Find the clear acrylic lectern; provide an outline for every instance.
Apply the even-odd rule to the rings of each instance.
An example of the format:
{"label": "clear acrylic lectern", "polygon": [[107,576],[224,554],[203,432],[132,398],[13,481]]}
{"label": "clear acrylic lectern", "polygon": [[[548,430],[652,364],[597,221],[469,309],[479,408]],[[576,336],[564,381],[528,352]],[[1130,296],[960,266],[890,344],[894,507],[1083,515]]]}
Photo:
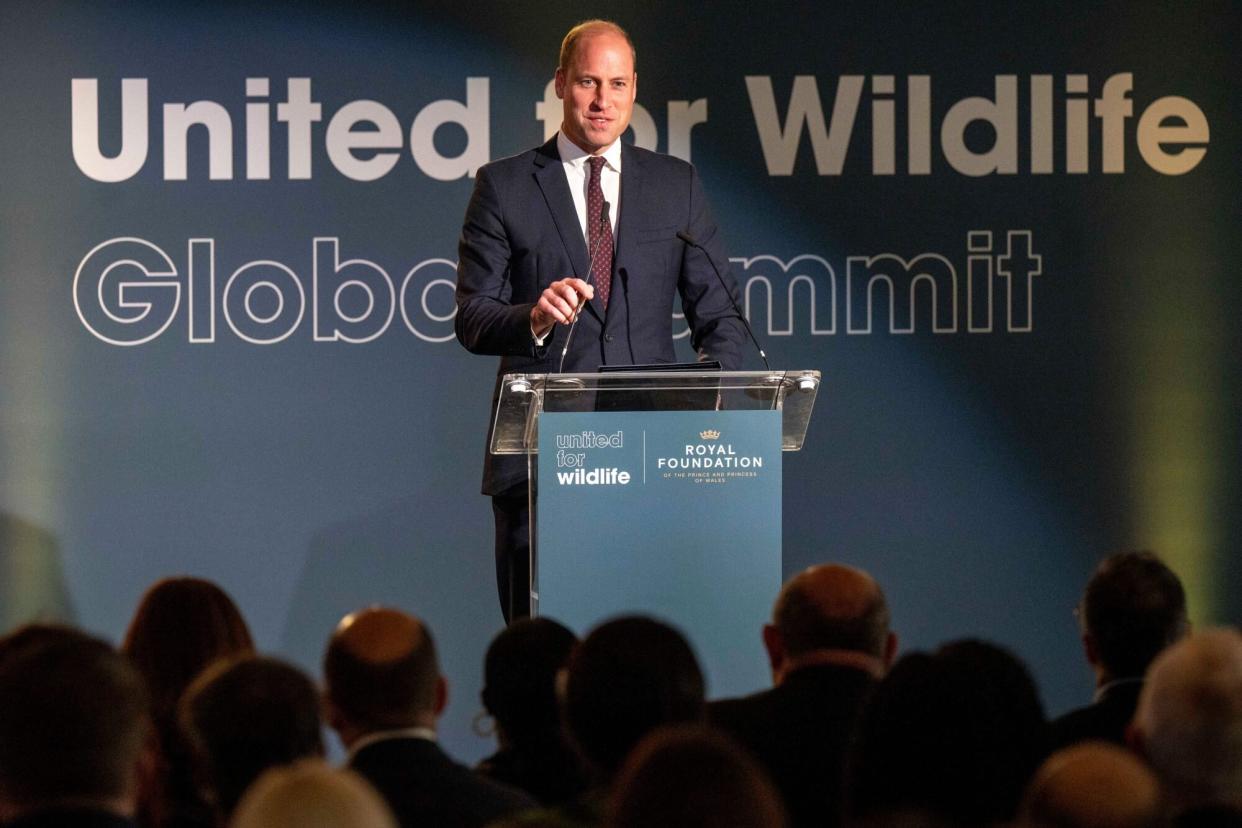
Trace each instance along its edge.
{"label": "clear acrylic lectern", "polygon": [[538,614],[539,599],[537,494],[540,417],[547,412],[731,412],[735,411],[772,412],[771,417],[779,419],[780,449],[787,452],[801,450],[821,379],[819,370],[734,372],[683,370],[677,371],[626,371],[591,374],[509,374],[503,377],[494,418],[490,451],[494,454],[527,454],[530,485],[530,584],[532,614]]}

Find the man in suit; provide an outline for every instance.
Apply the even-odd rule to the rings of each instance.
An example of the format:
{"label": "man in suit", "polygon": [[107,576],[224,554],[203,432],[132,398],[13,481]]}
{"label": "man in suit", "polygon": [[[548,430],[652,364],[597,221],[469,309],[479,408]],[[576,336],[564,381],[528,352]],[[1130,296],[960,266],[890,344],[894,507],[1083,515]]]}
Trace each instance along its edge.
{"label": "man in suit", "polygon": [[[635,51],[627,34],[613,22],[592,20],[572,28],[563,41],[554,85],[565,111],[559,134],[541,147],[480,167],[459,242],[456,336],[470,352],[501,356],[498,376],[510,372],[595,372],[600,366],[674,362],[672,305],[678,294],[699,358],[718,360],[725,369],[740,369],[745,332],[734,305],[740,295],[694,167],[677,159],[621,143],[636,97]],[[528,561],[526,458],[518,456],[486,457],[482,493],[492,496],[496,525],[498,586],[505,619],[529,614],[526,565]],[[677,238],[681,230],[707,249],[711,258]]]}
{"label": "man in suit", "polygon": [[1096,694],[1092,704],[1070,712],[1051,722],[1053,748],[1088,740],[1103,740],[1124,746],[1126,729],[1135,711],[1146,670],[1160,652],[1187,632],[1186,598],[1179,578],[1158,558],[1149,552],[1126,552],[1110,556],[1100,563],[1087,585],[1077,612],[1081,626],[1084,653],[1095,674]]}
{"label": "man in suit", "polygon": [[19,629],[0,640],[0,822],[10,828],[132,828],[143,770],[149,770],[144,747],[151,730],[148,696],[141,677],[123,656],[106,643],[66,627],[36,625]]}
{"label": "man in suit", "polygon": [[793,826],[841,824],[843,779],[852,734],[864,703],[895,657],[898,641],[889,628],[889,613],[883,592],[871,576],[859,569],[835,563],[810,567],[786,583],[776,601],[772,623],[763,627],[762,636],[773,674],[775,687],[748,697],[714,702],[708,706],[708,719],[745,745],[768,771],[784,798]]}
{"label": "man in suit", "polygon": [[370,608],[344,618],[329,642],[324,661],[324,702],[329,725],[338,733],[349,754],[348,767],[364,776],[385,798],[403,828],[432,825],[448,828],[475,828],[534,805],[534,801],[522,793],[486,779],[452,760],[436,743],[435,723],[447,703],[447,684],[439,670],[435,647],[429,630],[418,619],[394,609]]}

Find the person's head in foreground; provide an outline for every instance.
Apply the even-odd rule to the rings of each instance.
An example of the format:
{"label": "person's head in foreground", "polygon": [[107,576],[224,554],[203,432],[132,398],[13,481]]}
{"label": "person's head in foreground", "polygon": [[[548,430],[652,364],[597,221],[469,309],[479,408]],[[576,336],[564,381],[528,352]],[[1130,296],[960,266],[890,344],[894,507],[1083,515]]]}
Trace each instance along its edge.
{"label": "person's head in foreground", "polygon": [[266,771],[243,797],[236,810],[229,828],[397,828],[397,822],[381,797],[362,777],[350,771],[333,769],[321,760],[308,759],[290,766],[276,768]]}

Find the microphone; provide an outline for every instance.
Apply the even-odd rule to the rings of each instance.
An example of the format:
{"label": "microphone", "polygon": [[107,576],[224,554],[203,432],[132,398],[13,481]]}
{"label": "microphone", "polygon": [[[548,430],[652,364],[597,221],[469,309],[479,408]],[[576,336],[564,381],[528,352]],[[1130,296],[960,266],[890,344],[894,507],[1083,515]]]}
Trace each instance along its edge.
{"label": "microphone", "polygon": [[737,301],[728,287],[720,271],[709,252],[691,236],[686,231],[678,230],[675,236],[687,245],[701,251],[707,259],[712,269],[733,306],[737,317],[741,322],[755,346],[767,370],[771,370],[765,353],[755,336],[750,325]]}
{"label": "microphone", "polygon": [[[605,236],[601,228],[610,225],[610,204],[605,200],[602,205],[599,231],[594,249],[590,251],[588,274],[585,281],[591,285],[595,260],[603,243]],[[585,298],[582,298],[575,309],[559,363],[557,373],[563,373],[563,365],[582,309],[585,304]]]}

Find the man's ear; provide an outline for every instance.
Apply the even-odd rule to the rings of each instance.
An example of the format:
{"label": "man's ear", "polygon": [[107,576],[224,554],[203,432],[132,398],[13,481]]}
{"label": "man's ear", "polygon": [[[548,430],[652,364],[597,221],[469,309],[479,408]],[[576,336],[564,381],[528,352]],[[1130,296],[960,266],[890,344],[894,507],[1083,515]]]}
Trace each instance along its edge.
{"label": "man's ear", "polygon": [[896,633],[890,631],[885,642],[884,653],[882,659],[885,672],[890,668],[896,659],[899,647],[899,641]]}
{"label": "man's ear", "polygon": [[[161,793],[160,783],[167,773],[166,763],[163,757],[158,737],[152,729],[134,763],[133,774],[135,795],[138,802],[150,802]],[[198,749],[193,748],[192,767],[196,779],[203,774]]]}
{"label": "man's ear", "polygon": [[770,624],[765,624],[762,630],[762,638],[773,676],[777,675],[785,663],[786,657],[783,639],[779,629],[775,626]]}
{"label": "man's ear", "polygon": [[1145,736],[1141,727],[1134,719],[1125,728],[1124,735],[1126,744],[1132,752],[1147,761],[1146,742]]}
{"label": "man's ear", "polygon": [[566,86],[566,76],[562,68],[558,67],[555,72],[554,79],[554,87],[557,98],[563,100]]}
{"label": "man's ear", "polygon": [[324,690],[320,701],[321,715],[324,722],[334,731],[339,733],[344,724],[344,720],[339,710],[333,702],[329,693]]}
{"label": "man's ear", "polygon": [[434,713],[437,718],[441,715],[447,706],[448,702],[448,681],[442,674],[437,680],[435,704]]}
{"label": "man's ear", "polygon": [[1090,633],[1084,632],[1081,637],[1084,651],[1084,655],[1089,665],[1096,668],[1099,664],[1098,645],[1094,636]]}

